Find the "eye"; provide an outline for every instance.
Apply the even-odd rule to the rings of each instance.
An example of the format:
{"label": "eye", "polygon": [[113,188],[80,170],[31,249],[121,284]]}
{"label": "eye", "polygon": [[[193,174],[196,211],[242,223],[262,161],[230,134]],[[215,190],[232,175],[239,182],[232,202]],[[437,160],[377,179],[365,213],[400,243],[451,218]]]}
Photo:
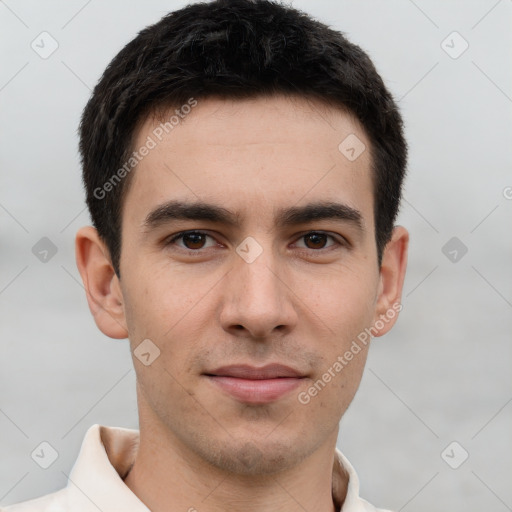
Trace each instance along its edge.
{"label": "eye", "polygon": [[[335,245],[344,245],[333,236],[326,233],[320,232],[311,232],[301,236],[299,240],[303,240],[305,245],[300,248],[312,249],[315,250],[327,249]],[[326,246],[328,239],[332,239],[334,243]]]}
{"label": "eye", "polygon": [[[166,243],[166,245],[176,246],[181,249],[195,252],[212,247],[218,244],[212,236],[202,231],[184,231],[172,236]],[[300,237],[296,243],[296,246],[301,249],[307,249],[315,251],[326,250],[344,245],[343,240],[338,240],[335,236],[322,232],[313,231],[305,234]],[[331,242],[329,245],[329,239]]]}
{"label": "eye", "polygon": [[[165,245],[176,245],[181,248],[187,250],[191,250],[195,251],[209,247],[214,246],[216,243],[214,239],[209,235],[203,232],[199,231],[186,231],[177,234],[170,239]],[[209,245],[206,245],[207,239],[211,239],[214,242]],[[181,241],[182,245],[176,243]]]}

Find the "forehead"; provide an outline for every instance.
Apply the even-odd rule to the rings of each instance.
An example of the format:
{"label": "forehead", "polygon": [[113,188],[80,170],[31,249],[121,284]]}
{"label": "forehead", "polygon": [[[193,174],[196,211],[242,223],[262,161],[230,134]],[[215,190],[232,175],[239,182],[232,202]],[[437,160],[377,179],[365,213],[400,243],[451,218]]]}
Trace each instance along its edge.
{"label": "forehead", "polygon": [[174,107],[160,119],[149,117],[138,129],[134,149],[152,147],[136,166],[123,208],[123,225],[126,221],[140,224],[151,209],[172,199],[206,201],[233,209],[243,221],[247,213],[252,212],[253,221],[268,222],[266,215],[281,207],[322,200],[339,201],[361,211],[368,223],[372,223],[373,199],[369,142],[362,126],[350,113],[310,100],[277,96],[244,100],[224,100],[211,98],[197,101],[193,107]]}

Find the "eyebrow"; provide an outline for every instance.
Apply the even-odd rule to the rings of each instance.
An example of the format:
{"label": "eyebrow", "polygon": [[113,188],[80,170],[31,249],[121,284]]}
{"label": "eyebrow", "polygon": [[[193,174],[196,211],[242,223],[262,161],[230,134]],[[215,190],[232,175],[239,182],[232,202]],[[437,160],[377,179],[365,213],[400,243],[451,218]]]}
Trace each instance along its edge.
{"label": "eyebrow", "polygon": [[[240,215],[217,205],[204,202],[191,202],[172,200],[157,207],[147,215],[142,225],[144,231],[148,232],[174,220],[184,220],[207,221],[235,227],[239,225]],[[364,221],[360,211],[345,204],[329,201],[308,203],[304,206],[295,206],[279,210],[275,218],[275,223],[278,228],[290,227],[295,225],[304,224],[314,221],[332,219],[352,223],[359,231],[364,232]]]}

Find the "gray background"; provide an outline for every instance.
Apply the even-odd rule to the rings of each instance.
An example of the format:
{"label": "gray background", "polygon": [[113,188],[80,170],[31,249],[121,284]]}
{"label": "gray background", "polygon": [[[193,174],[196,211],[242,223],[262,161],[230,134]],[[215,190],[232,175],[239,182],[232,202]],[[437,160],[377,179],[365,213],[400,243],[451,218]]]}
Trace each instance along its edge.
{"label": "gray background", "polygon": [[[363,496],[378,506],[407,511],[512,511],[512,406],[511,365],[512,299],[510,222],[512,211],[511,135],[512,121],[512,0],[449,1],[442,0],[342,1],[295,0],[293,4],[341,30],[368,52],[401,105],[410,145],[410,165],[400,220],[411,232],[410,257],[400,320],[391,333],[375,341],[359,393],[342,422],[339,445],[359,472]],[[1,65],[0,70],[0,213],[1,231],[0,312],[1,346],[0,369],[0,503],[6,505],[63,488],[87,428],[94,423],[137,428],[135,380],[127,341],[113,341],[99,333],[90,314],[74,259],[74,232],[89,221],[81,185],[76,133],[79,117],[92,88],[110,60],[139,30],[185,2],[170,1],[133,2],[0,0]],[[42,470],[29,456],[42,441],[48,441],[60,454],[50,469]],[[42,59],[29,45],[43,31],[48,31],[60,46],[48,59]],[[44,264],[31,251],[42,237],[50,238],[58,252]],[[453,470],[440,455],[453,440],[460,444],[444,458],[456,466],[466,450],[470,458]],[[455,30],[470,46],[458,59],[464,41],[452,36],[442,43]],[[452,237],[457,237],[456,246],[441,250]]]}

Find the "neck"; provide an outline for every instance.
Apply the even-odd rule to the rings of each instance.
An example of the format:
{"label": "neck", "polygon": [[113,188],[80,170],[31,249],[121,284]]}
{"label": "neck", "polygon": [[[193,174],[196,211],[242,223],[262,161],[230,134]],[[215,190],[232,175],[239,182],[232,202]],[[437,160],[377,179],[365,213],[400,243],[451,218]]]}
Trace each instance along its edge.
{"label": "neck", "polygon": [[[326,443],[297,465],[285,471],[270,475],[242,475],[230,473],[213,466],[185,447],[161,425],[152,423],[147,429],[141,418],[139,450],[131,470],[124,482],[138,498],[153,512],[185,511],[194,512],[253,512],[265,510],[295,511],[299,509],[335,512],[332,496],[332,476],[337,430]],[[347,480],[344,476],[343,488],[347,488]]]}

